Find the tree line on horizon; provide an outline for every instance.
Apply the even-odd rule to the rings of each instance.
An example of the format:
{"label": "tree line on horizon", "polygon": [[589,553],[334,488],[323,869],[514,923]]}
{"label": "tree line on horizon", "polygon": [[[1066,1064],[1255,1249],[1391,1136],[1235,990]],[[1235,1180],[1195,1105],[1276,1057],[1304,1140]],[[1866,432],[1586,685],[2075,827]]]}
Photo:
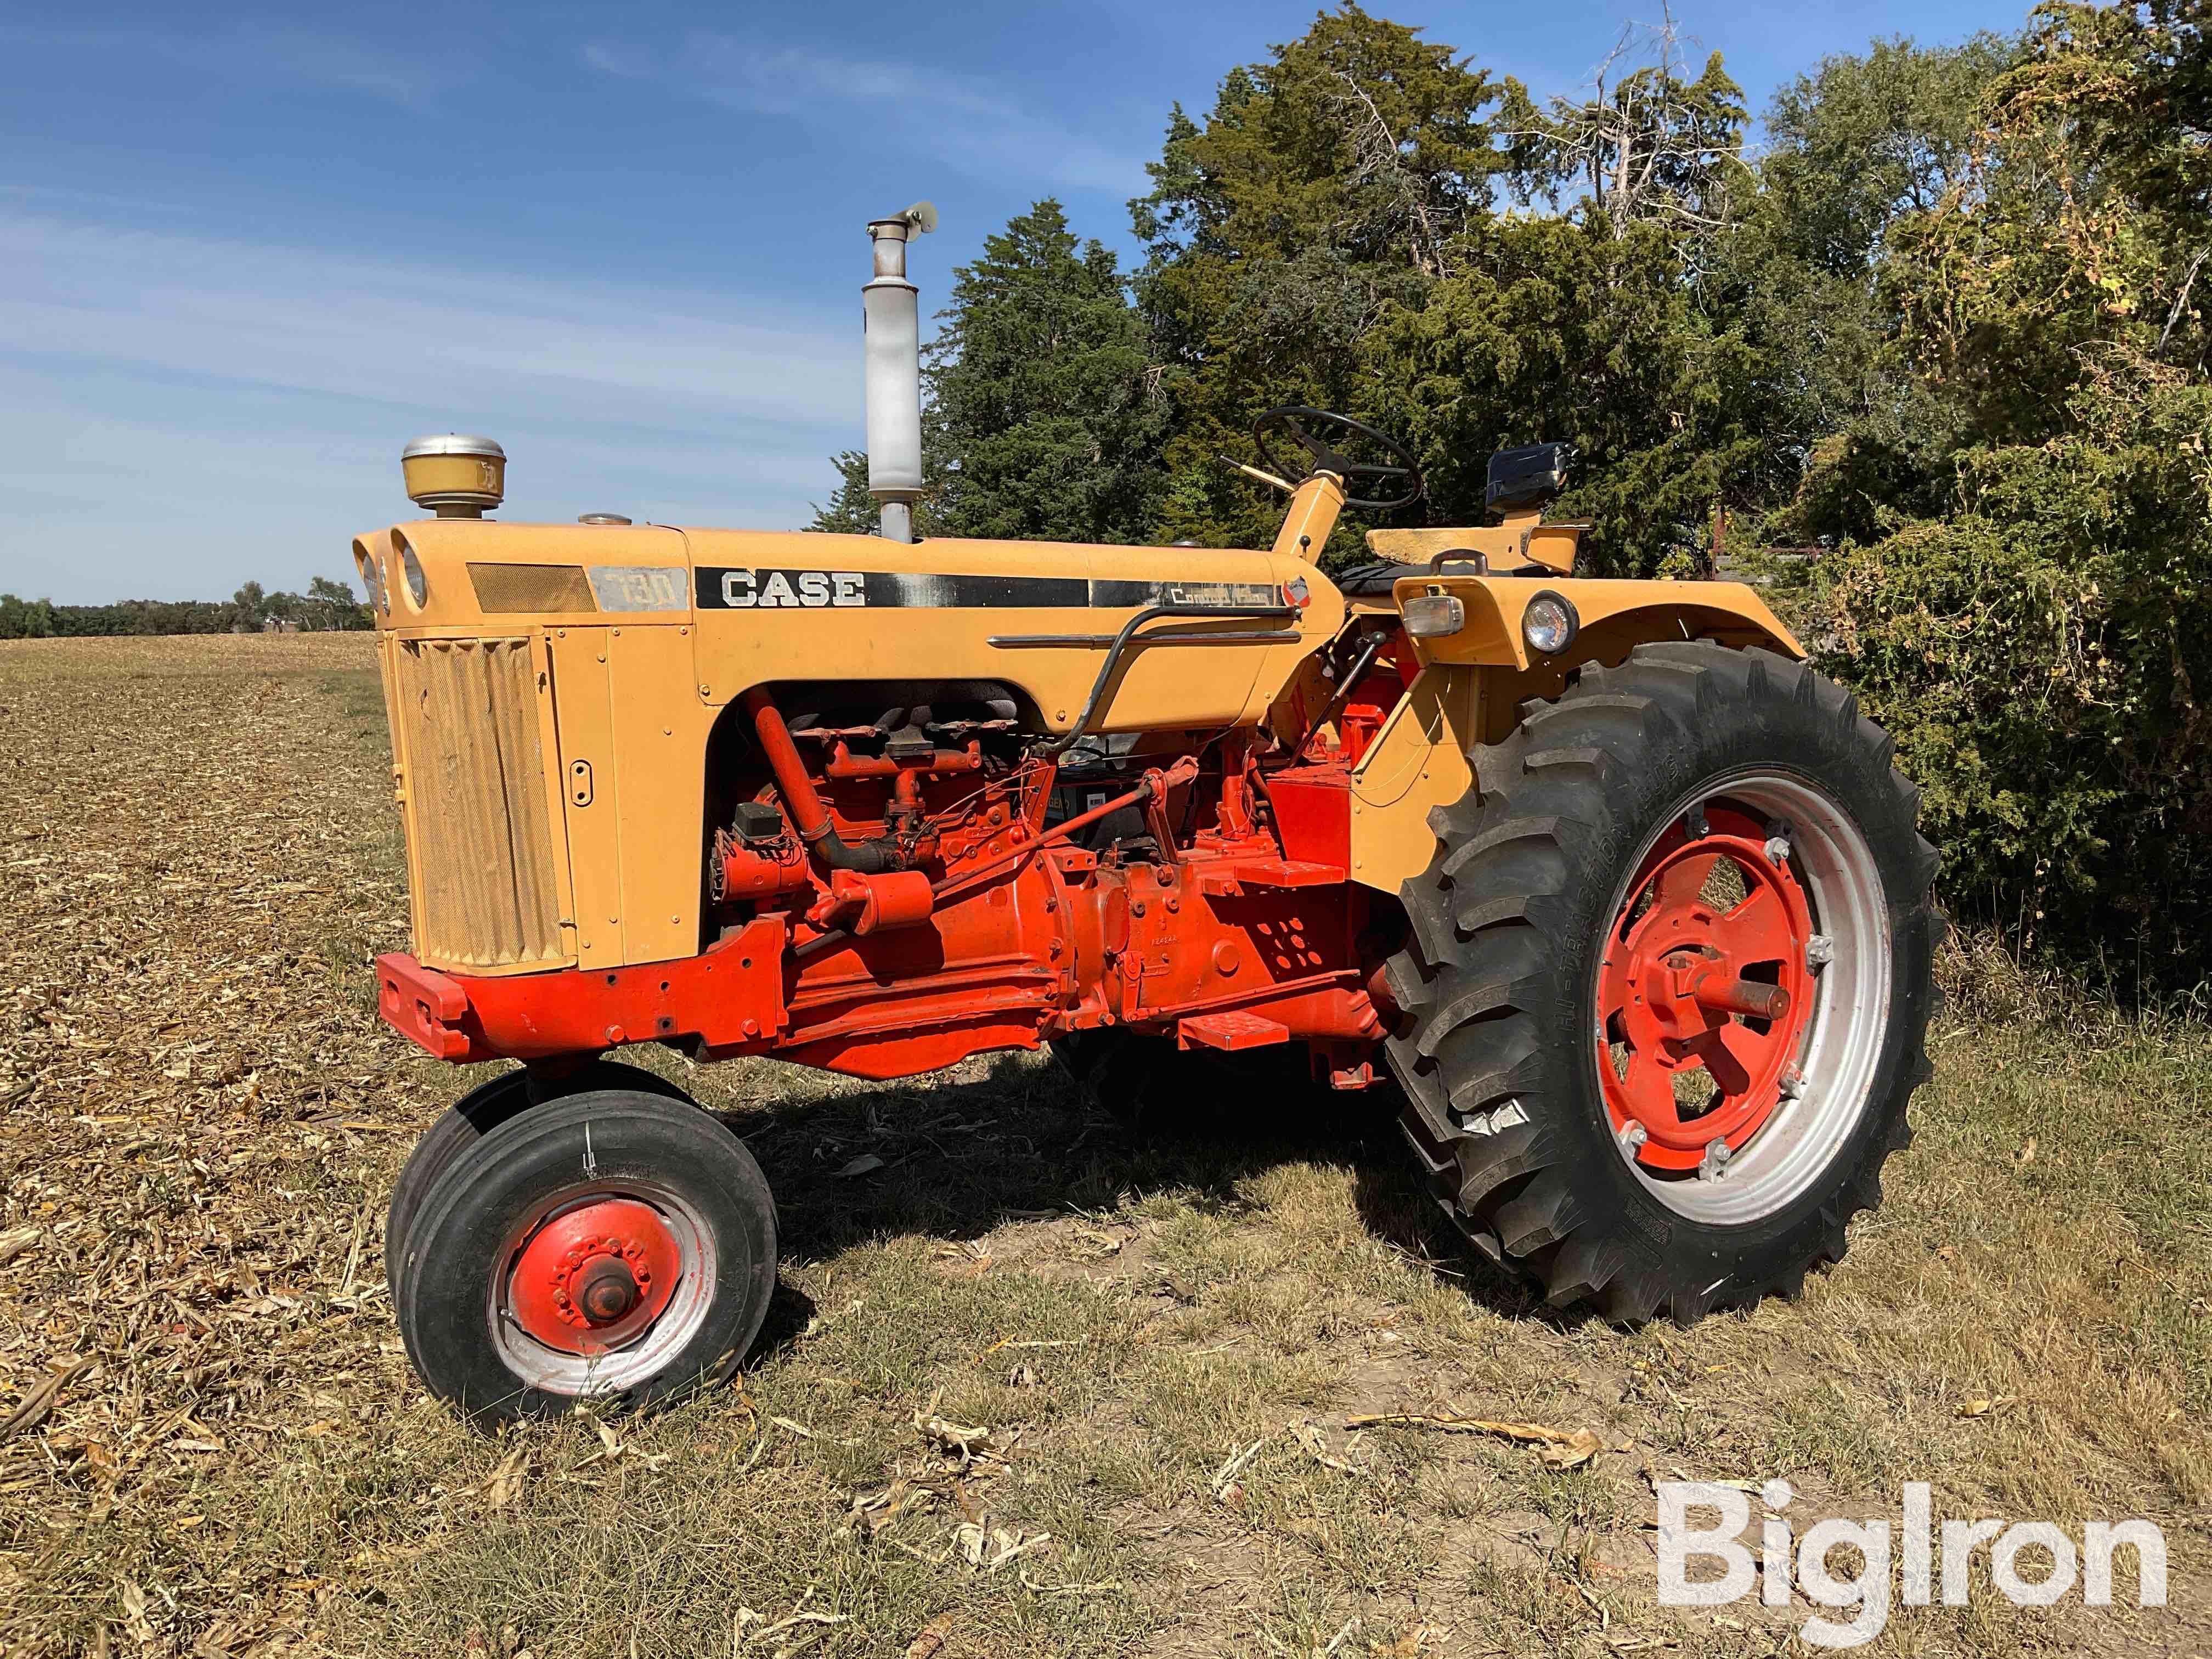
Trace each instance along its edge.
{"label": "tree line on horizon", "polygon": [[[1479,524],[1487,456],[1513,444],[1565,440],[1577,458],[1559,515],[1588,520],[1583,574],[1706,576],[1717,546],[1753,568],[1814,655],[1893,733],[1946,860],[1942,888],[1954,911],[2119,990],[2200,983],[2212,902],[2212,59],[2193,0],[2100,6],[2052,0],[2011,33],[1935,47],[1896,39],[1820,61],[1773,94],[1755,149],[1751,113],[1719,51],[1692,63],[1670,27],[1626,32],[1583,92],[1547,100],[1414,29],[1345,3],[1222,80],[1210,111],[1171,110],[1148,192],[1128,204],[1141,258],[1133,270],[1041,200],[959,269],[925,366],[926,534],[1265,547],[1280,507],[1218,461],[1249,458],[1251,419],[1276,404],[1331,407],[1394,432],[1419,453],[1430,496],[1398,523]],[[817,529],[872,531],[864,454],[847,453]],[[1355,556],[1360,525],[1346,524],[1324,550],[1331,564]]]}
{"label": "tree line on horizon", "polygon": [[265,590],[259,581],[246,581],[228,601],[134,599],[95,605],[58,605],[46,599],[27,599],[0,592],[0,639],[260,632],[271,623],[307,632],[367,629],[374,625],[373,615],[348,583],[318,575],[311,580],[306,594]]}

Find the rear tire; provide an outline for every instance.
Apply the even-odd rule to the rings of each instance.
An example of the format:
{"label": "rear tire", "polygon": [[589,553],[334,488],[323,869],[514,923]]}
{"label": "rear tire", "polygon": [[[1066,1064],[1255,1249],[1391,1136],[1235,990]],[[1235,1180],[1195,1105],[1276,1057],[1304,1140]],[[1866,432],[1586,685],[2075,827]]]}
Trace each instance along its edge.
{"label": "rear tire", "polygon": [[[1556,702],[1532,703],[1509,738],[1475,751],[1477,787],[1431,817],[1441,844],[1431,868],[1401,890],[1412,937],[1385,972],[1400,1011],[1388,1054],[1409,1101],[1402,1122],[1437,1198],[1487,1256],[1533,1277],[1556,1306],[1590,1298],[1608,1318],[1636,1324],[1663,1311],[1682,1322],[1774,1292],[1796,1295],[1809,1269],[1842,1258],[1850,1216],[1881,1202],[1880,1168],[1907,1140],[1906,1100],[1931,1073],[1923,1039],[1936,1001],[1931,957],[1942,928],[1929,896],[1937,855],[1915,830],[1917,791],[1891,767],[1892,744],[1844,690],[1800,664],[1770,653],[1690,642],[1638,647],[1620,668],[1583,667]],[[1797,988],[1772,1020],[1709,1011],[1680,988],[1723,963],[1729,994],[1766,998]],[[1743,896],[1711,896],[1712,881],[1732,873]],[[1644,994],[1675,1024],[1653,1025]]]}
{"label": "rear tire", "polygon": [[403,1340],[425,1387],[479,1423],[562,1414],[587,1399],[612,1408],[650,1408],[727,1376],[757,1337],[776,1284],[776,1216],[766,1181],[744,1143],[706,1111],[656,1093],[618,1089],[574,1095],[512,1117],[454,1158],[422,1199],[396,1304]]}
{"label": "rear tire", "polygon": [[523,1111],[567,1095],[587,1091],[626,1088],[662,1094],[675,1099],[687,1098],[677,1086],[643,1069],[602,1058],[589,1062],[557,1081],[549,1081],[520,1066],[481,1083],[446,1111],[418,1140],[395,1182],[389,1203],[384,1237],[388,1292],[395,1307],[407,1251],[407,1232],[422,1197],[452,1159],[483,1136]]}

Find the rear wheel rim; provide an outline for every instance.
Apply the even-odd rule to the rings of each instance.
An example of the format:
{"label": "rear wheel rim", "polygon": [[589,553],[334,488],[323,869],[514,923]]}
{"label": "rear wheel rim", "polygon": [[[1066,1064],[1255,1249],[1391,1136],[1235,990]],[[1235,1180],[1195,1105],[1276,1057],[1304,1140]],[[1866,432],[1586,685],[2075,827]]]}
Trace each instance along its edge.
{"label": "rear wheel rim", "polygon": [[619,1182],[589,1182],[566,1188],[533,1204],[508,1231],[495,1265],[487,1311],[493,1341],[507,1369],[530,1388],[570,1397],[621,1392],[655,1377],[692,1343],[706,1323],[717,1279],[714,1232],[695,1205],[665,1184],[629,1177]]}
{"label": "rear wheel rim", "polygon": [[1596,1066],[1614,1146],[1649,1192],[1685,1218],[1712,1224],[1747,1224],[1786,1208],[1821,1176],[1865,1115],[1888,1022],[1890,948],[1880,873],[1864,833],[1823,789],[1786,773],[1752,772],[1706,783],[1684,800],[1646,841],[1613,902],[1594,983]]}

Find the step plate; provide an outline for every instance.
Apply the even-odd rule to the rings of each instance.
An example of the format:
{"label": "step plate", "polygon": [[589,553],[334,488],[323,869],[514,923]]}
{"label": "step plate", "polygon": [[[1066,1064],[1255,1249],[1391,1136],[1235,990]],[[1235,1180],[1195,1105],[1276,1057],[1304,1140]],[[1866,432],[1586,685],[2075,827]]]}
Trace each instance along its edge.
{"label": "step plate", "polygon": [[1289,1041],[1290,1030],[1285,1024],[1256,1014],[1231,1011],[1188,1017],[1177,1022],[1178,1045],[1184,1048],[1203,1047],[1233,1051],[1266,1047]]}

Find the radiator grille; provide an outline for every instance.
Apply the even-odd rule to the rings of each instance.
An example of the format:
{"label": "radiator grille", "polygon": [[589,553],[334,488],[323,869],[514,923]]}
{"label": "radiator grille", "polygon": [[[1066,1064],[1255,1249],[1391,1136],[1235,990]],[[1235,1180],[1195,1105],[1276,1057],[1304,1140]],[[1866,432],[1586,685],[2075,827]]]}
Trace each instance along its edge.
{"label": "radiator grille", "polygon": [[521,612],[587,612],[596,610],[592,588],[581,567],[574,566],[523,565],[472,562],[467,567],[480,609],[488,614]]}
{"label": "radiator grille", "polygon": [[398,705],[412,807],[410,860],[418,921],[417,955],[428,965],[460,970],[507,969],[563,961],[545,775],[530,641],[518,639],[398,641]]}

